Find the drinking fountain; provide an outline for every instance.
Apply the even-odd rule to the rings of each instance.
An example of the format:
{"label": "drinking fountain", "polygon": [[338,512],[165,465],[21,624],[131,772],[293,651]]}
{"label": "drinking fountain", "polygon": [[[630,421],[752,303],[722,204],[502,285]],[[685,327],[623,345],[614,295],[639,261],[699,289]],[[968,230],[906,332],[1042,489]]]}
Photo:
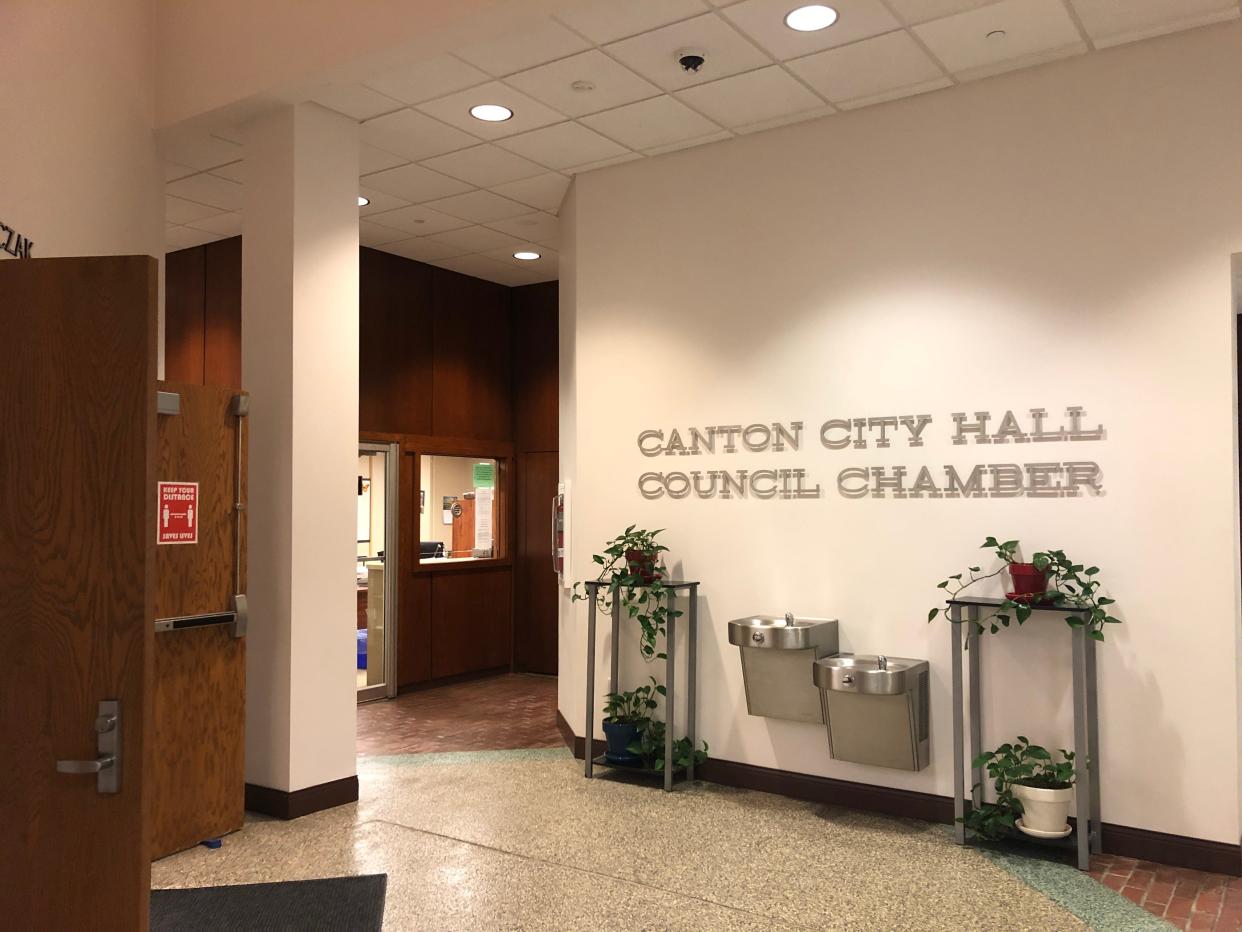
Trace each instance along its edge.
{"label": "drinking fountain", "polygon": [[827,727],[831,755],[836,759],[905,770],[921,770],[929,763],[929,665],[926,660],[844,653],[817,659],[813,667],[813,683],[821,692],[823,721]]}
{"label": "drinking fountain", "polygon": [[788,611],[784,616],[756,615],[728,622],[729,642],[740,649],[748,711],[750,715],[820,724],[824,723],[822,703],[808,672],[817,660],[836,653],[838,649],[838,624],[836,620],[799,617]]}

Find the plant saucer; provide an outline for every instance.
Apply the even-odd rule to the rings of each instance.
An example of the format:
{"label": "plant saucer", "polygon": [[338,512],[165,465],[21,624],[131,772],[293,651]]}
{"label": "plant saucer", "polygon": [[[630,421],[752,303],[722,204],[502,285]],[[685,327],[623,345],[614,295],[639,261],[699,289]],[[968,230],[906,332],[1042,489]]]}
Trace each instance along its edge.
{"label": "plant saucer", "polygon": [[1050,832],[1046,831],[1033,829],[1025,826],[1023,820],[1019,817],[1015,823],[1016,827],[1024,833],[1034,837],[1046,839],[1058,839],[1067,837],[1073,830],[1071,826],[1067,825],[1063,830]]}

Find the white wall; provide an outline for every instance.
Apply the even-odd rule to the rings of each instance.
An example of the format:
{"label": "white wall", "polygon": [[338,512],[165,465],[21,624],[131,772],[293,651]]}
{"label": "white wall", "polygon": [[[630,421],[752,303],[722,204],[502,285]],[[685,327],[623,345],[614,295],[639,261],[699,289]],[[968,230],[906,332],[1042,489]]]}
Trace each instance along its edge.
{"label": "white wall", "polygon": [[[976,548],[988,533],[1017,538],[1098,564],[1125,620],[1100,648],[1103,818],[1110,822],[1234,843],[1238,842],[1236,647],[1238,570],[1230,254],[1242,249],[1240,26],[1230,25],[1178,35],[926,96],[578,176],[568,215],[561,311],[571,392],[562,405],[562,464],[573,483],[573,560],[580,577],[597,545],[629,523],[666,528],[674,564],[702,582],[701,728],[718,758],[948,795],[952,774],[948,629],[925,621],[941,578],[987,556]],[[842,649],[930,659],[932,667],[932,767],[913,774],[832,761],[821,728],[747,716],[737,652],[726,643],[728,618],[786,610],[841,619]],[[1061,461],[1093,459],[1103,467],[1105,495],[1065,499],[851,500],[838,496],[834,477],[845,466]],[[1021,733],[1056,746],[1069,741],[1069,639],[1063,622],[1050,618],[985,641],[985,746]],[[826,493],[818,500],[643,500],[635,482],[644,470],[804,466]],[[801,452],[647,459],[635,446],[640,429],[794,420],[808,426]],[[1075,403],[1108,430],[1103,442],[951,446],[950,412],[1045,407],[1054,416]],[[924,447],[829,451],[818,442],[818,426],[829,417],[933,414]],[[562,601],[560,708],[581,732],[585,609]],[[648,672],[636,661],[627,667],[628,686]]]}
{"label": "white wall", "polygon": [[153,139],[152,41],[154,9],[152,0],[118,0],[106,4],[84,0],[7,0],[0,4],[0,55],[6,75],[0,97],[0,127],[4,127],[4,169],[0,173],[0,221],[32,239],[34,257],[140,254],[163,257],[163,179]]}

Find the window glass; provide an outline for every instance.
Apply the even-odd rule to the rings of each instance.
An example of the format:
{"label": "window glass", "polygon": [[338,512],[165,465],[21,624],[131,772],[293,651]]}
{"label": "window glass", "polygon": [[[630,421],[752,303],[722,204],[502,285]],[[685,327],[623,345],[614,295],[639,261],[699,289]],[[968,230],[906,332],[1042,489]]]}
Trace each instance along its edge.
{"label": "window glass", "polygon": [[495,524],[498,468],[496,460],[473,457],[436,455],[422,455],[420,459],[420,563],[433,564],[449,561],[487,559],[496,555]]}

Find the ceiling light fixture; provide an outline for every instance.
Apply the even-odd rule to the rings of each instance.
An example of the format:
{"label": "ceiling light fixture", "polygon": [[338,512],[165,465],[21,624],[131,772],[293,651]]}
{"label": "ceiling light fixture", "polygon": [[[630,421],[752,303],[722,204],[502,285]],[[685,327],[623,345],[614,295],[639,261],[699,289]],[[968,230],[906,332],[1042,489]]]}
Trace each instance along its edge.
{"label": "ceiling light fixture", "polygon": [[1002,29],[997,29],[991,31],[986,34],[986,38],[989,40],[996,40],[1005,38],[1007,35],[1006,31]]}
{"label": "ceiling light fixture", "polygon": [[482,104],[471,107],[470,114],[475,118],[487,122],[503,122],[513,117],[513,110],[498,104]]}
{"label": "ceiling light fixture", "polygon": [[514,253],[513,258],[524,261],[532,261],[541,258],[540,253],[529,250],[521,250]]}
{"label": "ceiling light fixture", "polygon": [[787,14],[785,18],[785,24],[791,29],[801,32],[809,32],[818,31],[832,26],[838,20],[838,13],[833,7],[816,4],[798,7]]}
{"label": "ceiling light fixture", "polygon": [[358,195],[357,200],[357,207],[363,207],[369,205],[370,199],[362,195]]}

